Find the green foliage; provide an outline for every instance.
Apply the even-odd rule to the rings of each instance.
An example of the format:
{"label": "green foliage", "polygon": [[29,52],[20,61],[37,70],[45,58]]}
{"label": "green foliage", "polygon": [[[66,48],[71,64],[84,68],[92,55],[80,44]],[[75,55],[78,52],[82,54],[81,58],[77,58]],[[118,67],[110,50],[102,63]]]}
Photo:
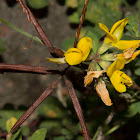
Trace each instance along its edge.
{"label": "green foliage", "polygon": [[[37,37],[30,34],[26,32],[21,29],[18,28],[14,25],[1,18],[0,17],[0,21],[5,24],[9,26],[11,28],[18,32],[31,39],[38,42],[39,43],[43,44],[41,40]],[[1,44],[1,40],[0,42]],[[0,49],[1,51],[1,47]]]}
{"label": "green foliage", "polygon": [[39,129],[28,139],[31,140],[44,140],[47,132],[47,129],[45,128],[41,128],[43,129]]}
{"label": "green foliage", "polygon": [[137,114],[140,114],[140,101],[135,103],[134,103],[129,106],[127,112],[126,116],[129,117],[131,117]]}
{"label": "green foliage", "polygon": [[2,39],[0,37],[0,54],[4,53],[6,50],[6,46]]}
{"label": "green foliage", "polygon": [[140,37],[140,17],[136,14],[137,15],[133,14],[131,14],[128,16],[126,17],[129,18],[128,25],[127,24],[126,29],[129,31],[125,33],[127,34],[125,35],[132,37],[130,38],[139,39]]}
{"label": "green foliage", "polygon": [[47,100],[46,100],[39,106],[37,110],[40,115],[45,117],[52,118],[61,118],[65,115],[64,108],[57,98],[53,97],[48,97]]}
{"label": "green foliage", "polygon": [[135,69],[134,73],[139,76],[140,76],[140,68],[136,68],[138,69]]}
{"label": "green foliage", "polygon": [[62,49],[65,51],[66,51],[73,46],[74,38],[70,38],[66,40],[65,40],[62,45]]}
{"label": "green foliage", "polygon": [[25,126],[21,126],[21,134],[24,136],[29,136],[30,135],[30,131],[29,127]]}
{"label": "green foliage", "polygon": [[139,61],[135,64],[135,68],[134,73],[139,76],[140,76],[140,61]]}
{"label": "green foliage", "polygon": [[22,140],[22,137],[20,133],[22,131],[19,129],[13,133],[8,139],[9,140]]}
{"label": "green foliage", "polygon": [[[98,23],[102,23],[106,25],[107,27],[111,28],[112,24],[110,23],[114,23],[122,17],[121,6],[123,4],[124,0],[107,0],[109,1],[103,0],[91,0],[89,2],[85,18],[88,22],[92,24],[92,28],[101,35],[105,34],[103,32],[99,32],[100,30],[98,24]],[[79,24],[79,21],[81,16],[81,12],[84,4],[84,0],[66,0],[66,5],[69,7],[74,9],[74,12],[70,15],[69,16],[69,20],[72,24],[73,23]],[[85,23],[87,26],[89,25]]]}
{"label": "green foliage", "polygon": [[48,6],[48,0],[27,0],[27,1],[30,6],[31,7],[35,9],[40,9],[45,7]]}
{"label": "green foliage", "polygon": [[100,39],[94,32],[88,31],[86,35],[84,36],[87,36],[93,39],[92,48],[94,54],[96,54],[97,50],[99,46],[99,39]]}
{"label": "green foliage", "polygon": [[8,135],[8,140],[22,140],[22,137],[20,133],[21,131],[21,129],[20,129],[16,131],[12,134],[9,133],[11,129],[17,121],[17,119],[13,117],[12,117],[8,119],[6,123],[6,128],[9,134]]}
{"label": "green foliage", "polygon": [[6,123],[9,118],[14,117],[17,119],[23,114],[25,110],[14,110],[14,109],[11,105],[7,105],[4,109],[0,110],[0,128],[1,128],[5,130],[6,130]]}
{"label": "green foliage", "polygon": [[13,117],[12,117],[8,119],[6,123],[6,128],[9,133],[11,129],[17,121],[17,119]]}

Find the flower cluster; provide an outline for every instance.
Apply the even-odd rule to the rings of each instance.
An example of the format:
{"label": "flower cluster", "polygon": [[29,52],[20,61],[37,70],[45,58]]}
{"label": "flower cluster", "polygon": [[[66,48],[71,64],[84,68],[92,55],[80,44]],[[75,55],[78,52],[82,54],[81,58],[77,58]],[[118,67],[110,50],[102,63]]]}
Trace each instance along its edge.
{"label": "flower cluster", "polygon": [[[71,48],[67,50],[64,56],[66,57],[62,58],[45,58],[48,60],[57,63],[67,63],[70,65],[75,65],[79,64],[84,61],[86,61],[88,57],[90,61],[90,62],[88,70],[86,75],[84,81],[85,86],[89,85],[93,80],[94,78],[96,83],[95,88],[98,94],[102,100],[107,106],[111,106],[112,104],[111,100],[109,96],[109,93],[106,87],[104,75],[102,75],[106,72],[108,77],[109,77],[112,84],[117,91],[121,93],[126,91],[126,86],[130,87],[133,83],[130,77],[125,74],[125,73],[121,71],[124,68],[125,64],[126,64],[133,60],[136,56],[140,54],[140,50],[136,51],[135,51],[139,46],[140,40],[121,40],[124,28],[128,22],[129,19],[125,18],[124,18],[113,25],[110,31],[109,30],[104,24],[100,23],[99,22],[99,26],[104,32],[105,30],[106,34],[104,41],[97,51],[96,54],[90,53],[92,46],[94,50],[94,46],[92,44],[93,40],[89,37],[85,37],[80,40],[77,45],[77,48]],[[122,54],[112,53],[108,53],[108,50],[114,47],[120,50],[124,50]]]}

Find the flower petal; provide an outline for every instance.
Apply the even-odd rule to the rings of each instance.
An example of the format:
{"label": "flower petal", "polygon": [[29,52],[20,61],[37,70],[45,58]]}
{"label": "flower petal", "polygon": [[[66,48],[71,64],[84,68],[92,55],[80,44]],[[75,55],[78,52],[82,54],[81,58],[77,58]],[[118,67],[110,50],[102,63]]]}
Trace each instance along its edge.
{"label": "flower petal", "polygon": [[137,57],[140,53],[140,49],[139,51],[134,52],[131,58],[126,60],[126,63],[128,63],[136,58],[136,55]]}
{"label": "flower petal", "polygon": [[126,85],[129,86],[131,86],[133,83],[129,76],[127,76],[124,72],[117,70],[112,74],[112,75],[110,79],[112,84],[117,91],[120,92],[125,92],[126,90]]}
{"label": "flower petal", "polygon": [[134,46],[139,45],[140,41],[140,40],[127,40],[129,41],[125,40],[119,40],[121,41],[117,41],[115,44],[114,42],[110,44],[115,47],[116,47],[121,50],[123,50],[134,47]]}
{"label": "flower petal", "polygon": [[87,74],[84,79],[84,83],[85,87],[90,84],[93,80],[93,78],[99,78],[99,77],[102,73],[106,73],[105,72],[104,70],[99,71],[95,71],[91,70],[87,72]]}
{"label": "flower petal", "polygon": [[117,60],[116,60],[111,64],[107,70],[107,74],[110,78],[111,77],[115,70],[119,70],[123,69],[124,65],[125,65],[126,59],[123,57],[118,57]]}
{"label": "flower petal", "polygon": [[123,52],[123,54],[118,54],[117,58],[118,57],[124,57],[126,59],[126,63],[128,63],[136,58],[136,55],[137,57],[140,53],[140,50],[136,52],[133,52],[139,47],[138,43],[137,45],[131,48],[127,49],[126,48]]}
{"label": "flower petal", "polygon": [[46,58],[46,60],[56,63],[61,64],[65,64],[66,63],[65,58],[65,57],[61,58]]}
{"label": "flower petal", "polygon": [[105,39],[105,43],[108,43],[117,41],[117,38],[111,33],[110,33],[108,29],[104,24],[100,23],[99,22],[99,27],[104,31],[108,34],[107,35]]}
{"label": "flower petal", "polygon": [[105,104],[105,105],[110,106],[112,105],[111,99],[110,99],[108,90],[106,88],[105,82],[102,80],[100,80],[96,86],[96,90],[98,95]]}
{"label": "flower petal", "polygon": [[89,37],[84,37],[81,39],[80,40],[77,45],[77,49],[78,49],[82,52],[83,56],[83,60],[81,61],[85,61],[87,58],[90,52],[92,44],[92,39]]}
{"label": "flower petal", "polygon": [[122,36],[124,28],[126,25],[129,19],[127,18],[123,18],[125,19],[120,20],[113,25],[110,31],[110,33],[117,37],[117,40],[120,40]]}
{"label": "flower petal", "polygon": [[83,59],[83,55],[81,51],[79,49],[75,48],[71,48],[69,49],[68,49],[64,55],[65,57],[66,62],[70,65],[76,65],[81,63]]}
{"label": "flower petal", "polygon": [[81,51],[79,49],[75,48],[70,48],[65,52],[64,56],[68,54],[69,53],[74,52],[81,53]]}

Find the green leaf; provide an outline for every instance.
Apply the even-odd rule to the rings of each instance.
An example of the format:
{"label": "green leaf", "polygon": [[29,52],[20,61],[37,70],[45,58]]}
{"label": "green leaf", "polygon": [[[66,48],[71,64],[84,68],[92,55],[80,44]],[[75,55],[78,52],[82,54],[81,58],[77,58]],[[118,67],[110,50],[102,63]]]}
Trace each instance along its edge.
{"label": "green leaf", "polygon": [[129,18],[128,25],[127,24],[126,29],[134,36],[131,38],[138,38],[139,36],[140,30],[139,29],[140,25],[139,22],[140,22],[137,14],[130,14],[132,15],[128,15],[127,18]]}
{"label": "green leaf", "polygon": [[117,130],[123,125],[126,123],[124,122],[121,123],[117,125],[116,125],[106,132],[106,135],[109,135]]}
{"label": "green leaf", "polygon": [[70,38],[65,40],[64,40],[62,44],[62,49],[66,51],[70,48],[72,48],[74,43],[74,38]]}
{"label": "green leaf", "polygon": [[65,111],[64,108],[58,99],[54,97],[50,96],[38,107],[38,108],[37,110],[40,115],[50,118],[61,118],[65,115]]}
{"label": "green leaf", "polygon": [[76,0],[66,0],[66,4],[68,7],[75,8],[78,6],[78,1]]}
{"label": "green leaf", "polygon": [[42,128],[38,130],[28,139],[31,140],[44,140],[47,132],[47,129],[46,128]]}
{"label": "green leaf", "polygon": [[18,120],[14,117],[12,117],[8,119],[6,123],[6,128],[9,133],[11,129],[17,121]]}
{"label": "green leaf", "polygon": [[140,61],[139,61],[137,62],[136,62],[135,66],[140,66]]}
{"label": "green leaf", "polygon": [[78,13],[74,12],[73,14],[68,17],[70,22],[73,23],[78,24],[80,22],[80,18]]}
{"label": "green leaf", "polygon": [[58,137],[54,137],[53,140],[65,140],[67,139],[63,136],[56,136]]}
{"label": "green leaf", "polygon": [[16,110],[12,109],[14,110],[10,109],[4,109],[0,110],[0,128],[3,128],[1,129],[6,130],[6,123],[9,118],[14,117],[17,119],[23,114],[25,110]]}
{"label": "green leaf", "polygon": [[138,133],[137,138],[139,140],[140,140],[140,133]]}
{"label": "green leaf", "polygon": [[47,6],[48,4],[48,0],[27,0],[27,1],[30,6],[31,7],[35,9],[41,9]]}
{"label": "green leaf", "polygon": [[126,114],[126,117],[131,117],[137,114],[140,114],[140,100],[139,102],[133,103],[129,106]]}
{"label": "green leaf", "polygon": [[26,32],[21,29],[18,28],[14,25],[1,18],[0,17],[0,21],[5,24],[7,25],[18,32],[31,39],[39,43],[43,44],[43,42],[36,36],[34,36]]}
{"label": "green leaf", "polygon": [[84,137],[83,136],[79,136],[78,135],[77,140],[84,140]]}
{"label": "green leaf", "polygon": [[56,131],[56,133],[62,129],[61,126],[61,122],[60,121],[52,120],[49,120],[41,122],[40,127],[41,128],[47,128],[48,131],[52,133],[55,133]]}
{"label": "green leaf", "polygon": [[88,31],[86,35],[86,36],[90,37],[93,41],[92,45],[92,49],[95,55],[99,46],[99,39],[93,32],[89,31]]}
{"label": "green leaf", "polygon": [[135,69],[134,73],[139,76],[140,76],[140,68],[136,68],[138,69]]}
{"label": "green leaf", "polygon": [[21,126],[21,132],[23,136],[29,136],[30,132],[30,131],[29,127],[25,126]]}
{"label": "green leaf", "polygon": [[4,53],[6,51],[6,47],[5,44],[1,38],[0,39],[0,54]]}

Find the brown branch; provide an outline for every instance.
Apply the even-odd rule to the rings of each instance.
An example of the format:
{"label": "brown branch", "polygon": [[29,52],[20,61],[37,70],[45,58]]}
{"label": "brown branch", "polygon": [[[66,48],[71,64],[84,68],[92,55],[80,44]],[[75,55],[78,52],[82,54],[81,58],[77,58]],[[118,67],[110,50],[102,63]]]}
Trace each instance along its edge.
{"label": "brown branch", "polygon": [[6,72],[22,72],[31,73],[46,74],[59,74],[62,73],[58,70],[54,70],[47,67],[39,66],[31,66],[27,65],[15,64],[10,64],[0,63],[0,72],[3,72],[1,73]]}
{"label": "brown branch", "polygon": [[79,102],[74,89],[72,84],[68,79],[67,80],[65,76],[65,83],[70,96],[73,103],[74,107],[75,110],[81,125],[84,138],[86,139],[84,140],[90,140],[89,132],[88,131],[84,118],[82,110]]}
{"label": "brown branch", "polygon": [[6,138],[6,137],[8,133],[9,132],[4,132],[6,131],[0,133],[0,139],[5,138]]}
{"label": "brown branch", "polygon": [[82,15],[80,19],[80,21],[76,34],[74,45],[73,47],[76,48],[77,43],[79,38],[81,28],[84,21],[85,15],[87,8],[87,7],[89,0],[85,0],[85,4],[82,11]]}
{"label": "brown branch", "polygon": [[54,47],[53,46],[53,45],[46,34],[45,33],[44,31],[37,20],[29,9],[22,1],[23,0],[18,0],[22,9],[23,9],[23,12],[25,12],[27,16],[27,20],[28,18],[29,22],[32,22],[37,31],[45,45],[47,46],[49,51],[52,55],[54,52],[57,56],[62,57],[64,56],[64,52],[61,50]]}
{"label": "brown branch", "polygon": [[34,111],[45,99],[49,96],[56,87],[60,79],[59,77],[59,80],[55,80],[52,84],[47,87],[46,89],[41,95],[30,107],[18,120],[15,124],[10,131],[10,134],[9,135],[13,133],[13,132],[19,128],[19,126],[23,124],[26,120]]}

